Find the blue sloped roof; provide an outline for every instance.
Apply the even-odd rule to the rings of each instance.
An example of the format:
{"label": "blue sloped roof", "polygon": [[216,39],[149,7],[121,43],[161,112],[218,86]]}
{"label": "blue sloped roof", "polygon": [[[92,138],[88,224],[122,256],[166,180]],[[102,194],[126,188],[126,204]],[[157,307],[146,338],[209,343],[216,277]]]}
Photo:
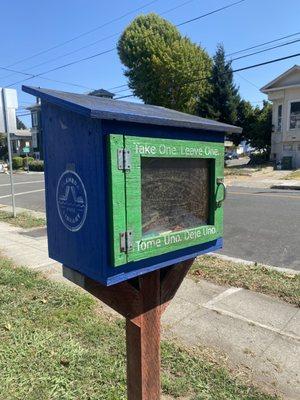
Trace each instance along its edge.
{"label": "blue sloped roof", "polygon": [[199,117],[158,106],[116,100],[74,93],[64,92],[55,90],[39,88],[27,86],[22,86],[23,91],[38,97],[45,101],[52,103],[69,110],[94,118],[150,124],[187,128],[200,129],[230,133],[238,133],[242,131],[242,128]]}

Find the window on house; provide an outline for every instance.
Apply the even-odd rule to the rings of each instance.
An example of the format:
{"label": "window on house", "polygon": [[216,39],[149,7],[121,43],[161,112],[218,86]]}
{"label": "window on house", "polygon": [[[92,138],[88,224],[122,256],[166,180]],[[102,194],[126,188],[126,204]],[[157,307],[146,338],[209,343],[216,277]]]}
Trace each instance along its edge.
{"label": "window on house", "polygon": [[277,125],[277,131],[280,132],[282,131],[282,106],[281,103],[278,107]]}
{"label": "window on house", "polygon": [[290,106],[290,129],[293,129],[300,128],[300,101],[296,101],[298,102],[292,102]]}
{"label": "window on house", "polygon": [[292,145],[290,144],[284,144],[283,146],[283,150],[286,151],[292,151]]}
{"label": "window on house", "polygon": [[38,125],[38,113],[36,112],[32,112],[32,127],[37,127]]}

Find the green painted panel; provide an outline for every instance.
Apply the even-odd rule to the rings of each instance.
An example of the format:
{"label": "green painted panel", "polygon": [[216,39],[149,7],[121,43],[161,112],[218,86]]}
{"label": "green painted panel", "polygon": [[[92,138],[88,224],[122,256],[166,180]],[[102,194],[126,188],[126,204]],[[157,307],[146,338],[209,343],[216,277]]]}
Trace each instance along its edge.
{"label": "green painted panel", "polygon": [[123,171],[118,169],[118,150],[124,148],[124,139],[123,135],[108,135],[108,153],[109,189],[110,221],[110,229],[111,247],[112,261],[114,266],[124,265],[127,261],[127,253],[121,252],[120,243],[120,234],[126,231],[126,209],[125,186],[125,176]]}
{"label": "green painted panel", "polygon": [[[127,220],[127,229],[132,231],[133,235],[133,249],[128,252],[128,261],[134,261],[159,255],[164,253],[207,242],[221,237],[223,233],[223,208],[217,206],[217,202],[223,198],[224,194],[222,186],[217,184],[217,178],[223,178],[224,158],[224,144],[207,142],[178,140],[149,138],[125,136],[125,147],[131,151],[131,170],[126,172],[125,186],[126,194]],[[194,226],[195,222],[195,215],[190,216],[192,226],[184,229],[177,227],[172,231],[160,231],[143,237],[142,204],[142,157],[160,158],[165,159],[205,159],[209,160],[210,166],[210,176],[208,184],[211,198],[209,214],[209,223],[199,224],[201,226]],[[178,203],[182,198],[182,193],[178,193]],[[208,168],[204,165],[201,167],[199,163],[199,168]],[[172,218],[176,221],[176,214]],[[173,168],[173,176],[176,175]],[[183,175],[188,178],[189,174]],[[169,193],[165,194],[167,199]],[[179,174],[184,172],[179,170]],[[162,179],[167,179],[164,175]],[[195,184],[199,184],[199,179]],[[157,202],[161,201],[158,197]],[[175,205],[176,199],[173,200]],[[158,173],[163,174],[159,170]],[[174,214],[178,213],[178,209]]]}

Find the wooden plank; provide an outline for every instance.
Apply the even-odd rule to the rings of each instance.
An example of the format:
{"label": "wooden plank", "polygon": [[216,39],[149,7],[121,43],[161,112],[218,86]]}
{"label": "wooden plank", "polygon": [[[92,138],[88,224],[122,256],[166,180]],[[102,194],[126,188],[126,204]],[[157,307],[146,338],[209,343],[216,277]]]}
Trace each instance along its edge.
{"label": "wooden plank", "polygon": [[127,364],[128,400],[160,400],[160,319],[161,315],[160,308],[160,271],[155,271],[139,278],[140,292],[142,297],[143,311],[141,318],[141,325],[140,328],[127,319],[126,323]]}
{"label": "wooden plank", "polygon": [[132,320],[137,324],[139,324],[139,317],[141,314],[141,296],[139,291],[134,288],[131,284],[126,281],[112,286],[106,286],[92,280],[93,279],[85,278],[84,289],[112,308],[126,318]]}
{"label": "wooden plank", "polygon": [[161,285],[161,313],[163,313],[175,295],[185,277],[194,261],[194,257],[193,259],[188,260],[170,267],[169,268],[166,273],[162,280]]}

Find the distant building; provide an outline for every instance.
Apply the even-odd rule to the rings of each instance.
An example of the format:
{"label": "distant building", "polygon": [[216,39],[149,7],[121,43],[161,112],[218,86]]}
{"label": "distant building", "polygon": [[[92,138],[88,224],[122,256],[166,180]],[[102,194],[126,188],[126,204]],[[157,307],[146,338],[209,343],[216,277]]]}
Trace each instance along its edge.
{"label": "distant building", "polygon": [[98,89],[96,90],[95,90],[89,93],[88,94],[92,96],[108,98],[113,99],[114,95],[114,93],[112,93],[104,89]]}
{"label": "distant building", "polygon": [[37,98],[36,103],[32,105],[27,107],[27,108],[31,113],[31,122],[32,126],[31,130],[32,138],[32,147],[34,155],[39,159],[43,159],[44,154],[43,153],[43,137],[41,123],[41,106],[40,99]]}
{"label": "distant building", "polygon": [[296,65],[291,68],[261,88],[262,92],[268,95],[268,99],[273,102],[273,114],[272,118],[273,128],[271,146],[271,160],[282,163],[283,168],[300,168],[300,66]]}
{"label": "distant building", "polygon": [[29,147],[30,149],[30,156],[32,153],[32,135],[30,130],[24,129],[17,129],[16,133],[10,134],[11,143],[12,145],[12,149],[13,155],[24,155],[23,148],[25,147]]}
{"label": "distant building", "polygon": [[[26,108],[31,112],[31,120],[32,126],[31,130],[32,138],[32,144],[33,154],[39,159],[44,159],[43,142],[43,136],[41,122],[41,106],[40,99],[37,98],[36,103]],[[97,89],[87,94],[92,96],[108,98],[112,99],[114,97],[114,93],[112,93],[104,89]]]}

